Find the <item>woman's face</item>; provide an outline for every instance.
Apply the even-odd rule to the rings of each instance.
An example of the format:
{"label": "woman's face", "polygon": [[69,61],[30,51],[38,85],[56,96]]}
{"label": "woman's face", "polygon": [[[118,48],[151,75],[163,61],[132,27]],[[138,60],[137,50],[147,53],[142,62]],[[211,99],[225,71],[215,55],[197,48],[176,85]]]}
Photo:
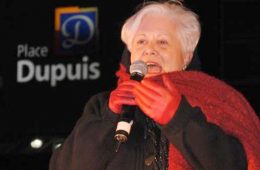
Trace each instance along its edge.
{"label": "woman's face", "polygon": [[184,66],[185,61],[184,60],[185,58],[182,52],[180,41],[177,38],[177,33],[175,23],[168,18],[163,16],[157,15],[148,15],[144,17],[134,37],[132,42],[131,59],[131,63],[137,60],[141,60],[145,62],[148,66],[148,72],[147,76],[152,76],[160,74],[167,72],[182,70]]}

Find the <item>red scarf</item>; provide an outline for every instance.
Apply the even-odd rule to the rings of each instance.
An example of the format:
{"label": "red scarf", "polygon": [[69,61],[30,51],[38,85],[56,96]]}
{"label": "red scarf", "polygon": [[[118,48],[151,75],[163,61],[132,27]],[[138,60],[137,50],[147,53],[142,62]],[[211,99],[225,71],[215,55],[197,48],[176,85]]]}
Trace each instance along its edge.
{"label": "red scarf", "polygon": [[[219,126],[227,133],[239,139],[245,149],[248,165],[248,170],[260,170],[260,141],[259,137],[260,131],[260,124],[259,119],[254,111],[243,95],[225,83],[213,77],[201,72],[195,71],[182,71],[178,72],[168,73],[167,74],[175,84],[180,93],[185,96],[191,105],[200,107],[202,111],[206,116],[208,121],[213,123]],[[172,143],[169,148],[169,170],[188,170],[193,169]],[[129,79],[129,74],[127,74],[124,66],[120,64],[120,70],[115,74],[119,77],[118,84],[125,80]],[[163,85],[161,76],[150,78]]]}

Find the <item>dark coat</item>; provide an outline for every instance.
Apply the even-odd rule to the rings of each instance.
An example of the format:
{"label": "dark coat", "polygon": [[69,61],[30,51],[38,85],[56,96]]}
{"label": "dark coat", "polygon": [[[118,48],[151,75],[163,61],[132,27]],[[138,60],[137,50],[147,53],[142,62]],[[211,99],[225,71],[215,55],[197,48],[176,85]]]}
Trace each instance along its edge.
{"label": "dark coat", "polygon": [[[84,113],[77,123],[72,132],[65,141],[62,147],[56,150],[53,154],[50,161],[50,170],[150,170],[154,169],[152,163],[149,167],[145,162],[150,153],[149,145],[150,139],[144,138],[143,115],[139,110],[136,114],[136,118],[128,141],[120,146],[119,152],[115,152],[116,143],[114,139],[115,131],[118,115],[114,114],[108,107],[108,99],[109,93],[101,93],[91,98],[84,109]],[[217,126],[208,122],[200,109],[191,107],[183,96],[181,103],[175,115],[167,125],[163,126],[158,125],[161,132],[168,140],[171,144],[175,145],[192,167],[197,170],[207,169],[210,170],[246,170],[247,164],[245,153],[241,144],[238,140],[233,137],[226,134]],[[199,145],[199,143],[204,143],[207,145]]]}

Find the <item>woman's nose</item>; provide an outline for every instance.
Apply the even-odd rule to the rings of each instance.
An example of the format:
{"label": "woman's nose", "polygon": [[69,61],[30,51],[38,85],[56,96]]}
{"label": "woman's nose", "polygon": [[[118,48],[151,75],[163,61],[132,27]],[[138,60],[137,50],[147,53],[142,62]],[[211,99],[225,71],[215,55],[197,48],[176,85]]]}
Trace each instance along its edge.
{"label": "woman's nose", "polygon": [[154,47],[152,46],[154,45],[148,45],[144,50],[144,55],[156,55],[157,53]]}

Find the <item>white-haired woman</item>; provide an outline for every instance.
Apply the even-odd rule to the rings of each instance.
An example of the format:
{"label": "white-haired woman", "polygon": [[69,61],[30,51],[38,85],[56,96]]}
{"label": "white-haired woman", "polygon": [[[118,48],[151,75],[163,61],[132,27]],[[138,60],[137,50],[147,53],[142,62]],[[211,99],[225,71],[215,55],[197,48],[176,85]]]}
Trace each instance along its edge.
{"label": "white-haired woman", "polygon": [[[256,155],[260,152],[257,137],[260,129],[259,121],[256,115],[242,95],[223,82],[198,71],[186,71],[192,69],[192,57],[200,36],[200,25],[196,14],[179,4],[169,2],[165,3],[153,3],[146,5],[126,21],[122,29],[121,37],[130,52],[130,56],[124,55],[117,76],[119,77],[117,88],[110,92],[106,92],[93,96],[85,107],[84,113],[72,132],[61,148],[55,151],[50,162],[50,170],[77,170],[81,169],[88,170],[120,170],[124,169],[135,170],[157,170],[176,169],[180,170],[193,169],[222,170],[259,169],[259,159]],[[133,117],[134,123],[128,139],[115,153],[117,143],[114,139],[115,132],[118,119],[121,115],[123,105],[137,106]],[[147,64],[148,71],[143,81],[139,82],[130,79],[128,68],[130,64],[136,61],[141,61]]]}

